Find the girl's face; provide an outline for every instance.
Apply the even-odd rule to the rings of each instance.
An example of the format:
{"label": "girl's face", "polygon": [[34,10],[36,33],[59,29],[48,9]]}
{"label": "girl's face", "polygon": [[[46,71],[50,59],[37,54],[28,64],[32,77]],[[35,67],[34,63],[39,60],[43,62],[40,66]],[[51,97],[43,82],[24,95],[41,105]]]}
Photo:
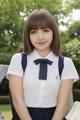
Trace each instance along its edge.
{"label": "girl's face", "polygon": [[43,52],[50,51],[50,47],[53,37],[53,31],[49,28],[39,28],[37,29],[32,29],[30,32],[30,39],[32,44],[37,51],[42,51]]}

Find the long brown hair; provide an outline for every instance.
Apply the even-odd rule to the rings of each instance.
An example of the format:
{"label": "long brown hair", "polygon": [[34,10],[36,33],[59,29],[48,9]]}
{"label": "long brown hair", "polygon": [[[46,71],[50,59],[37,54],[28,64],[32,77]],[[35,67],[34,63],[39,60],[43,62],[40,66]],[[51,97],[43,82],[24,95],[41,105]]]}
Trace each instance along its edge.
{"label": "long brown hair", "polygon": [[27,18],[27,19],[25,23],[23,34],[23,40],[24,48],[24,52],[29,54],[30,53],[33,51],[34,47],[31,43],[30,38],[30,31],[33,29],[42,28],[46,28],[46,27],[51,29],[53,32],[53,39],[51,45],[51,49],[56,56],[59,56],[60,54],[60,38],[59,34],[58,27],[53,17],[50,12],[44,9],[37,9],[39,10],[35,10],[32,12],[30,14]]}

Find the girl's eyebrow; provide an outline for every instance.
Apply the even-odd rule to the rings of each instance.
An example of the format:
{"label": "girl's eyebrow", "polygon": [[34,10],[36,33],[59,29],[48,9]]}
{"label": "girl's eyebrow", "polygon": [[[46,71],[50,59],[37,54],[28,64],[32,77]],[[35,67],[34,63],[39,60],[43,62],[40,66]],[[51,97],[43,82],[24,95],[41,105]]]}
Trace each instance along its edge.
{"label": "girl's eyebrow", "polygon": [[34,30],[39,30],[35,28],[36,29],[31,29],[30,32]]}
{"label": "girl's eyebrow", "polygon": [[33,30],[44,29],[51,29],[48,27],[40,27],[38,28],[34,28],[30,30],[32,31]]}

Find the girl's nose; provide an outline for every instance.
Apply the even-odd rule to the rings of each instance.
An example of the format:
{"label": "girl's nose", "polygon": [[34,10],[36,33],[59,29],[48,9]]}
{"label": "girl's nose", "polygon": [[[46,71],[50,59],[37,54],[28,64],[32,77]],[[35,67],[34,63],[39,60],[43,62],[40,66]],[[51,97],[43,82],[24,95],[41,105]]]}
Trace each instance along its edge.
{"label": "girl's nose", "polygon": [[38,36],[37,34],[39,40],[43,39],[43,35],[42,31],[39,30],[38,32]]}

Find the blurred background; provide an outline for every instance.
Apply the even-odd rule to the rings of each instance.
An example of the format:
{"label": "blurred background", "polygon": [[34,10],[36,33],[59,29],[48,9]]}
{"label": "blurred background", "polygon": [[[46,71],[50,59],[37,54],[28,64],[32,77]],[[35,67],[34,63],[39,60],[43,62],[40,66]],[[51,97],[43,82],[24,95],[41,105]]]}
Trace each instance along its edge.
{"label": "blurred background", "polygon": [[[44,8],[48,10],[52,13],[55,18],[59,28],[61,39],[61,45],[62,43],[61,49],[64,56],[69,56],[73,61],[80,76],[80,0],[0,0],[0,82],[0,111],[5,117],[6,115],[5,120],[10,120],[11,118],[11,112],[9,92],[9,88],[8,81],[5,76],[6,74],[6,72],[12,56],[15,52],[17,52],[21,51],[22,47],[23,47],[22,42],[23,26],[24,28],[25,19],[27,19],[28,14],[35,9],[40,8]],[[79,81],[75,83],[74,82],[73,91],[73,96],[75,102],[77,100],[80,101],[80,81]]]}

